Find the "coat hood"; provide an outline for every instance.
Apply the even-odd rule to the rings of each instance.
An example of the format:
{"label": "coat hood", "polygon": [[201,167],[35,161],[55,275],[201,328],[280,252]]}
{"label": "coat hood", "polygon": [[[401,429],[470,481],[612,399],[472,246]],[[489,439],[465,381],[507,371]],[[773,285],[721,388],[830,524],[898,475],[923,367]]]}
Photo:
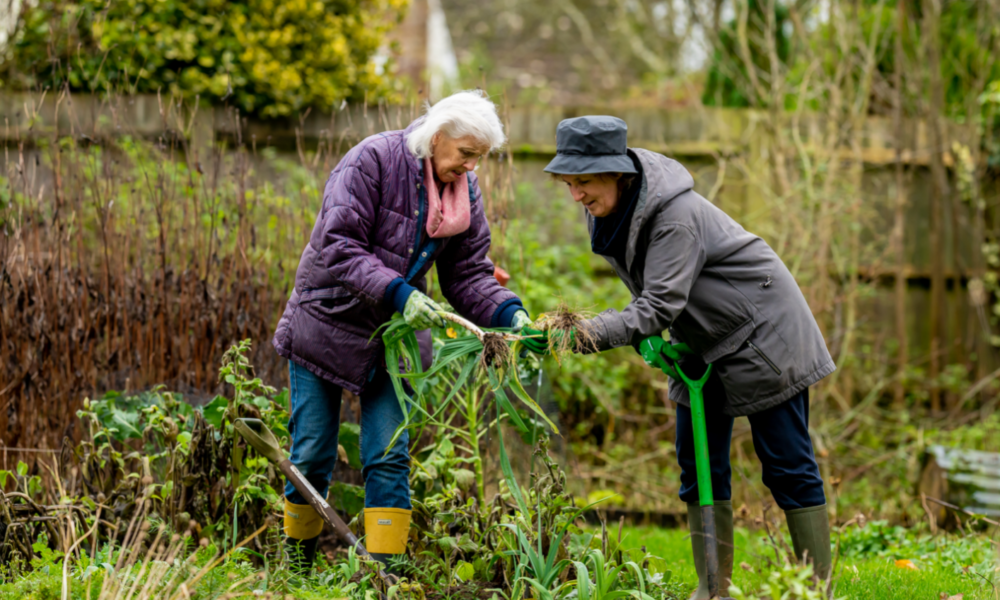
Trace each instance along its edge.
{"label": "coat hood", "polygon": [[626,254],[626,269],[630,269],[636,254],[636,246],[639,232],[648,220],[674,198],[683,193],[693,189],[694,185],[693,177],[681,163],[655,152],[642,149],[629,149],[639,160],[643,170],[643,179],[636,209],[630,226]]}

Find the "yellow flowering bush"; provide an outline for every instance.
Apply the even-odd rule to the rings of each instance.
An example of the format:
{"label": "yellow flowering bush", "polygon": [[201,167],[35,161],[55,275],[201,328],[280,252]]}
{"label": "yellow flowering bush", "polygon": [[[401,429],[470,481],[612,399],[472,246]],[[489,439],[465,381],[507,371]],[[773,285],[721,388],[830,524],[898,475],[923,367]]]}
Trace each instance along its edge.
{"label": "yellow flowering bush", "polygon": [[81,0],[73,2],[43,0],[24,4],[13,36],[0,57],[0,86],[21,89],[69,89],[86,91],[157,92],[229,102],[247,113],[268,117],[289,115],[307,107],[330,108],[345,100],[381,98],[392,92],[371,60],[388,30],[400,20],[409,0],[113,0]]}

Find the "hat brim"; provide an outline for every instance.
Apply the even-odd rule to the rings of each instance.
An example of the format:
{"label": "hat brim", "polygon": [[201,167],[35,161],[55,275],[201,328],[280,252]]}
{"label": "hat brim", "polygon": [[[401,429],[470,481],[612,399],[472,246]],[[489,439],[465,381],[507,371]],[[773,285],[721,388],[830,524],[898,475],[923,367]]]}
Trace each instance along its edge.
{"label": "hat brim", "polygon": [[544,169],[545,172],[560,175],[576,175],[614,172],[632,174],[638,173],[631,158],[626,155],[599,155],[557,154]]}

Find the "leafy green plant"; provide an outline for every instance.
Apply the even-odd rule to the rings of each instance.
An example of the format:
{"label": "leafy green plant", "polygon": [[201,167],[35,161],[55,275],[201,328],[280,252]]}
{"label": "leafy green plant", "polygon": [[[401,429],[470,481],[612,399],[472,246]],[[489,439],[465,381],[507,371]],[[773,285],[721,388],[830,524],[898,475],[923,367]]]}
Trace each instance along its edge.
{"label": "leafy green plant", "polygon": [[512,524],[505,524],[505,526],[515,533],[518,541],[518,570],[516,574],[516,579],[523,579],[535,589],[551,591],[556,580],[570,563],[568,559],[557,559],[561,546],[560,541],[553,535],[547,552],[543,552],[542,541],[545,531],[538,531],[536,537],[537,545],[533,545],[528,539],[522,528]]}
{"label": "leafy green plant", "polygon": [[329,110],[346,99],[371,100],[391,94],[394,88],[381,78],[371,60],[388,31],[403,14],[407,0],[367,0],[345,4],[330,0],[311,2],[252,0],[233,2],[218,0],[145,2],[129,0],[107,3],[97,0],[48,0],[23,4],[11,41],[6,44],[0,68],[6,86],[21,89],[69,89],[96,92],[152,93],[167,92],[175,96],[232,102],[244,112],[268,117],[287,116],[312,106]]}
{"label": "leafy green plant", "polygon": [[813,569],[811,565],[801,565],[785,561],[772,569],[758,589],[752,592],[745,592],[737,586],[731,586],[729,592],[735,600],[826,600],[826,596],[823,590],[816,587],[813,581]]}
{"label": "leafy green plant", "polygon": [[[505,330],[490,330],[479,335],[455,333],[442,343],[429,370],[423,371],[419,348],[414,331],[397,313],[385,326],[382,335],[385,345],[386,364],[405,418],[394,434],[389,447],[396,443],[404,431],[413,430],[417,439],[427,426],[435,426],[456,437],[461,441],[475,475],[477,493],[481,504],[485,502],[485,493],[480,440],[491,421],[484,418],[487,397],[492,395],[502,415],[520,431],[529,431],[527,426],[505,390],[509,390],[521,403],[554,431],[559,431],[538,404],[527,394],[521,381],[517,357],[522,347],[516,339],[509,341],[503,337]],[[456,414],[464,417],[464,424],[455,425]],[[411,386],[412,394],[407,390],[407,383]]]}
{"label": "leafy green plant", "polygon": [[[604,556],[600,550],[590,550],[586,555],[585,560],[574,561],[574,565],[577,575],[577,583],[578,599],[583,600],[616,600],[620,598],[631,596],[639,600],[651,600],[651,596],[646,593],[646,579],[643,570],[634,562],[628,561],[616,566],[606,561]],[[634,576],[634,585],[639,589],[622,589],[622,575],[625,570],[631,571]],[[586,562],[590,564],[594,574],[594,579],[592,583]]]}
{"label": "leafy green plant", "polygon": [[179,532],[192,527],[204,534],[227,532],[225,538],[229,548],[235,546],[238,536],[256,530],[280,501],[278,472],[265,458],[245,452],[245,446],[231,425],[239,417],[262,418],[287,441],[287,391],[279,394],[256,378],[247,358],[251,343],[243,341],[226,352],[219,376],[234,389],[233,397],[219,396],[199,411],[187,404],[180,395],[164,391],[162,386],[131,397],[114,391],[97,400],[86,400],[78,414],[88,433],[74,452],[80,461],[83,489],[100,502],[118,506],[127,519],[142,510],[143,500],[148,495],[152,510]]}

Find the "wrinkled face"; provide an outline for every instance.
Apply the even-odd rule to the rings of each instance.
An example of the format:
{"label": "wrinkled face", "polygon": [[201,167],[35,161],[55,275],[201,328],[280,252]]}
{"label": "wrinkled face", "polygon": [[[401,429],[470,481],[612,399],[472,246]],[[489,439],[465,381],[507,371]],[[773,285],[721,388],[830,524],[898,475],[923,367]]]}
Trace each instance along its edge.
{"label": "wrinkled face", "polygon": [[621,173],[607,174],[561,175],[560,179],[567,185],[574,201],[583,205],[591,215],[597,218],[606,217],[616,211],[619,197],[618,180],[621,176]]}
{"label": "wrinkled face", "polygon": [[432,152],[431,161],[438,179],[443,183],[447,184],[455,181],[469,171],[473,170],[480,158],[489,151],[490,146],[470,136],[452,138],[442,132],[438,132],[431,140]]}

